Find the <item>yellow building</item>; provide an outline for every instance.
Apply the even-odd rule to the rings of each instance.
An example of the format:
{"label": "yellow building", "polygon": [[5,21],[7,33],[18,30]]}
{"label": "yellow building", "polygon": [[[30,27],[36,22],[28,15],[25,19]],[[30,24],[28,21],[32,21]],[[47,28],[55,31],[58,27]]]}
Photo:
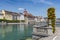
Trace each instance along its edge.
{"label": "yellow building", "polygon": [[4,10],[1,10],[0,13],[0,19],[4,19],[11,20],[20,20],[20,14],[16,13],[17,12],[12,12]]}

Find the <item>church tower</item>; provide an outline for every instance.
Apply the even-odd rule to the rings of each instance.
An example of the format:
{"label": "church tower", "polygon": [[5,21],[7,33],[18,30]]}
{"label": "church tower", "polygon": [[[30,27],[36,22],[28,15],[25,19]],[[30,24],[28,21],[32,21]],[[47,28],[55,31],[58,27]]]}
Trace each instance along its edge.
{"label": "church tower", "polygon": [[25,8],[23,14],[24,12],[24,16],[28,16],[28,13],[26,9]]}

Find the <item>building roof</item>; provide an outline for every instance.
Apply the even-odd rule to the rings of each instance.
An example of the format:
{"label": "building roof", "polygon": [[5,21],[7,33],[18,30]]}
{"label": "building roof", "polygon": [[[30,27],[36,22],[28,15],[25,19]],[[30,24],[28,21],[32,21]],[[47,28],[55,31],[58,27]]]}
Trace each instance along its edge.
{"label": "building roof", "polygon": [[20,14],[15,12],[11,12],[11,11],[4,10],[6,14],[16,15],[20,16]]}
{"label": "building roof", "polygon": [[24,13],[24,16],[30,18],[28,17],[34,18],[34,17],[31,13],[27,13],[29,12],[25,9],[23,13]]}

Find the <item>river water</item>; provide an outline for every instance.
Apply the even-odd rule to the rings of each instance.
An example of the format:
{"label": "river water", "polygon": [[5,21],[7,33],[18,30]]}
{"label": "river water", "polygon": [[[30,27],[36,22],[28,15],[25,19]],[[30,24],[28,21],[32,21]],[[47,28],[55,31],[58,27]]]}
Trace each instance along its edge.
{"label": "river water", "polygon": [[0,40],[25,40],[29,38],[32,38],[32,26],[34,25],[22,25],[16,24],[14,25],[0,25]]}
{"label": "river water", "polygon": [[[10,25],[0,25],[0,40],[24,40],[32,38],[32,35],[33,25],[29,25],[17,24],[12,25],[14,24]],[[56,25],[56,26],[60,26],[60,23]]]}

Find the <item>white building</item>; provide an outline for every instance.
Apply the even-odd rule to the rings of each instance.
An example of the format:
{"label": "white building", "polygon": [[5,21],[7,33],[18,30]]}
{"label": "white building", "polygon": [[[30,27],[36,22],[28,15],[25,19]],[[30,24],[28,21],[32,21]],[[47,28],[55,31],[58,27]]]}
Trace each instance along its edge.
{"label": "white building", "polygon": [[0,19],[3,19],[3,15],[1,11],[0,12]]}
{"label": "white building", "polygon": [[36,16],[35,19],[36,22],[41,22],[46,20],[41,16]]}
{"label": "white building", "polygon": [[25,20],[24,15],[22,14],[20,14],[20,20]]}
{"label": "white building", "polygon": [[8,11],[4,10],[0,10],[0,19],[4,19],[11,20],[20,20],[20,14],[19,14],[15,12]]}

